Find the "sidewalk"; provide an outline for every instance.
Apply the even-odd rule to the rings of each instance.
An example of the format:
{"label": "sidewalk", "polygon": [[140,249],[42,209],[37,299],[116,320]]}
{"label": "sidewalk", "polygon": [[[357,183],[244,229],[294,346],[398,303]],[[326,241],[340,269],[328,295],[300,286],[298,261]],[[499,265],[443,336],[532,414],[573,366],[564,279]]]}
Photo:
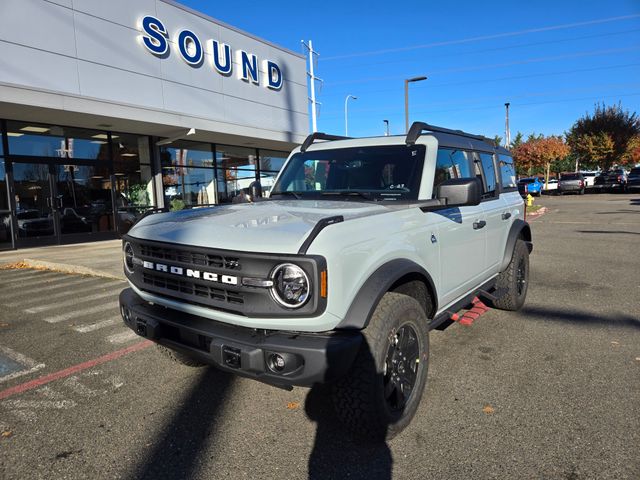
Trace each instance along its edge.
{"label": "sidewalk", "polygon": [[64,272],[84,274],[125,280],[122,264],[121,239],[86,243],[13,250],[0,253],[0,266],[22,262],[25,266],[30,267],[50,269]]}

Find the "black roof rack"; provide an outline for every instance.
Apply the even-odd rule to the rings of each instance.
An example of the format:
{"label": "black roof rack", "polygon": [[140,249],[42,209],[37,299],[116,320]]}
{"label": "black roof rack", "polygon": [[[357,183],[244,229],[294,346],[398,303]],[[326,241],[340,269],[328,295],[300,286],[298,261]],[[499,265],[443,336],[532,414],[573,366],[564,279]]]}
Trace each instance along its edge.
{"label": "black roof rack", "polygon": [[338,140],[349,139],[353,137],[349,137],[334,135],[327,134],[320,132],[316,132],[309,135],[302,144],[300,148],[301,152],[305,152],[308,148],[310,146],[314,143],[315,140],[330,140],[328,141]]}
{"label": "black roof rack", "polygon": [[460,130],[454,130],[436,126],[421,122],[414,122],[411,126],[406,136],[405,143],[408,145],[414,145],[424,130],[427,131],[443,133],[461,136],[487,142],[495,146],[495,142],[491,139],[480,135],[471,134]]}

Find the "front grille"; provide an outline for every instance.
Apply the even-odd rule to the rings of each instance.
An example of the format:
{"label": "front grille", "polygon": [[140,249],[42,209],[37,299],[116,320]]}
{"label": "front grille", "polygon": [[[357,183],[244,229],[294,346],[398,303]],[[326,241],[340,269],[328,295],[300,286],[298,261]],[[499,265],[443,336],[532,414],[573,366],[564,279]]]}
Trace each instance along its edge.
{"label": "front grille", "polygon": [[241,265],[238,257],[226,256],[186,250],[162,246],[158,246],[146,244],[140,244],[140,252],[143,257],[177,262],[194,266],[203,266],[223,269],[237,271],[241,270]]}
{"label": "front grille", "polygon": [[161,275],[148,272],[143,272],[142,281],[146,286],[163,289],[171,293],[171,291],[182,294],[192,296],[194,303],[211,304],[206,300],[223,302],[231,304],[240,305],[244,304],[244,297],[242,293],[223,288],[217,288],[213,286],[199,284],[185,279],[171,278],[165,277]]}

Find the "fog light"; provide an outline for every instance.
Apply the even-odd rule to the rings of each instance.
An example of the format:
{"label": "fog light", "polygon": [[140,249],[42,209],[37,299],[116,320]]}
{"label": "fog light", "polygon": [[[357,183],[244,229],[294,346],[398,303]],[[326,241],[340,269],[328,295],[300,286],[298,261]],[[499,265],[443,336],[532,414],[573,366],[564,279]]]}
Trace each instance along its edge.
{"label": "fog light", "polygon": [[280,354],[274,353],[269,356],[268,362],[269,368],[273,371],[278,373],[283,371],[286,365],[285,360]]}

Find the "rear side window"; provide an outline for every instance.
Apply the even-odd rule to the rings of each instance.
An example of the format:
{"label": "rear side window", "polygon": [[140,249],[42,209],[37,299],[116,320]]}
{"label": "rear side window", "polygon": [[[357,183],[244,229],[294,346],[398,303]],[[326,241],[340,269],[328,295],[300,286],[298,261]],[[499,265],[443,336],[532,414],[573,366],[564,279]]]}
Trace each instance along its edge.
{"label": "rear side window", "polygon": [[499,162],[500,176],[502,188],[504,190],[517,188],[516,179],[516,172],[514,163],[512,157],[508,156],[509,155],[500,154],[498,158],[499,158]]}
{"label": "rear side window", "polygon": [[482,175],[484,179],[484,192],[487,197],[493,196],[496,190],[496,178],[494,165],[493,160],[493,155],[488,153],[479,153],[479,160],[482,170]]}

